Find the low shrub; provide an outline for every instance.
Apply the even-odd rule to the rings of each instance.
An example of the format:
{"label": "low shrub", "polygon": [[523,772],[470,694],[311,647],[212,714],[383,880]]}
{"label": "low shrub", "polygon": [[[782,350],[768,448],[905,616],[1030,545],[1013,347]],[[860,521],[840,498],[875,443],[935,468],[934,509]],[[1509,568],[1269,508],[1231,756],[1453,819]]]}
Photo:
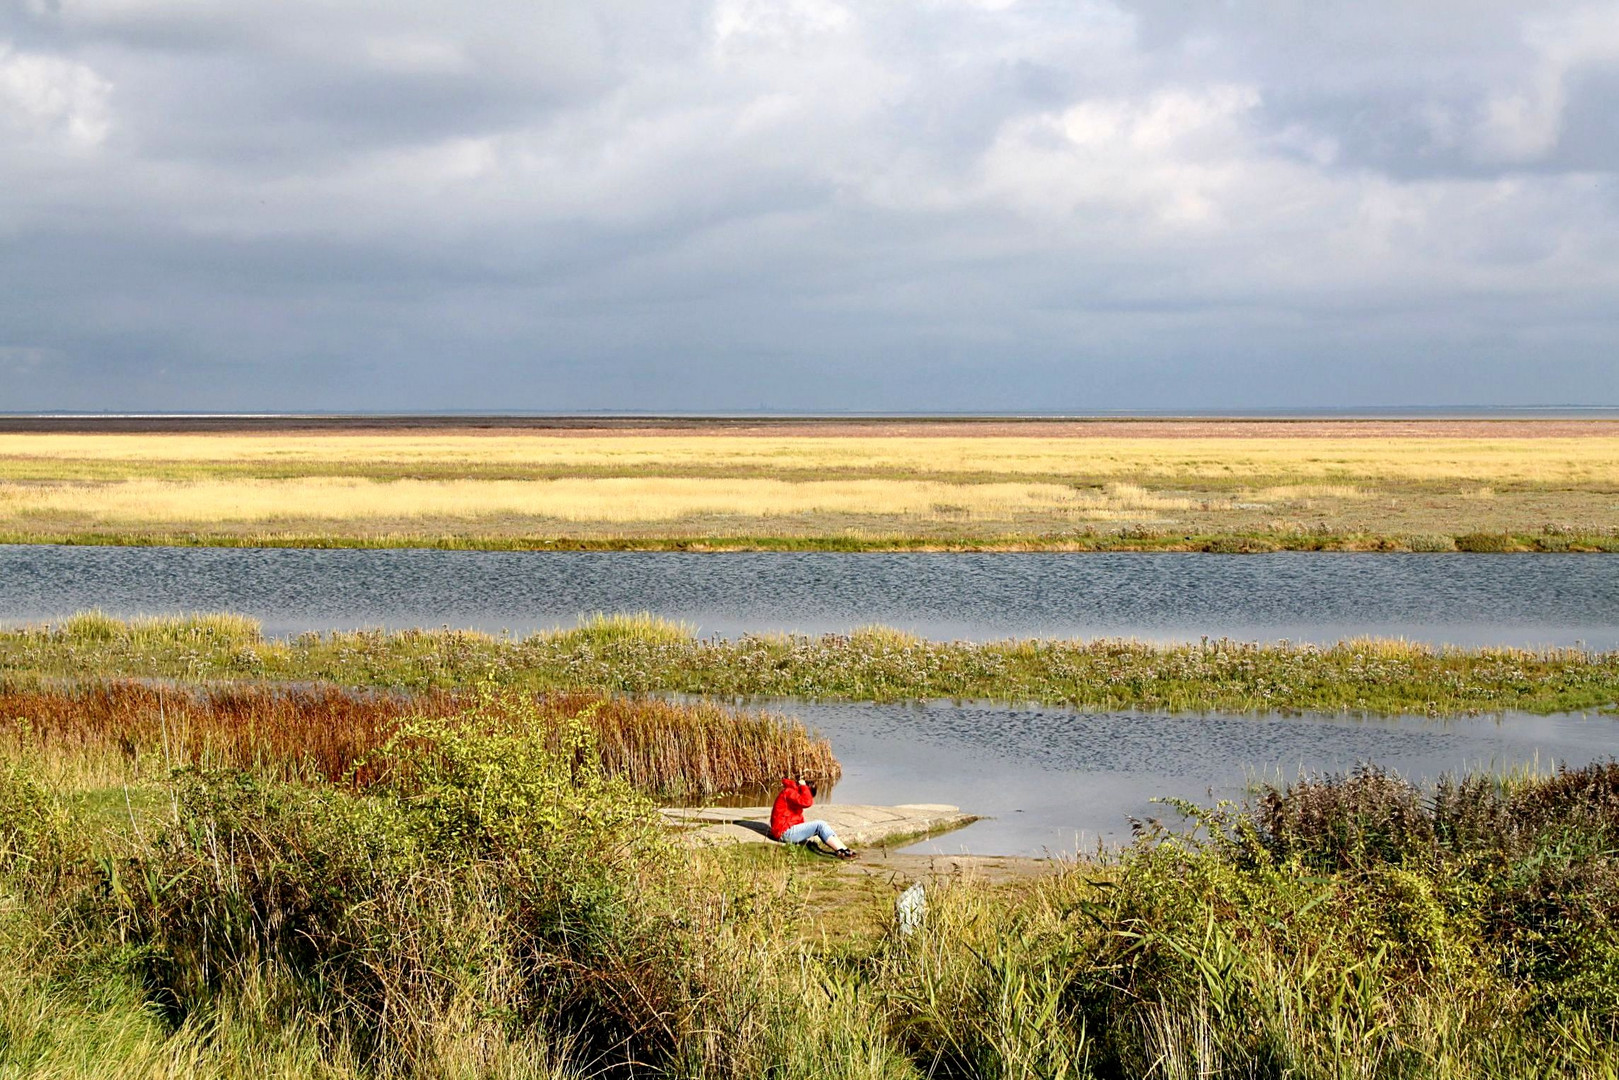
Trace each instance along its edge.
{"label": "low shrub", "polygon": [[1435,821],[1419,790],[1408,782],[1374,767],[1363,767],[1346,776],[1301,781],[1283,790],[1269,789],[1260,800],[1257,822],[1271,848],[1281,857],[1300,856],[1317,868],[1328,870],[1350,869],[1373,863],[1403,864],[1407,859],[1430,856],[1435,840]]}
{"label": "low shrub", "polygon": [[1479,553],[1513,552],[1523,550],[1516,538],[1509,534],[1475,532],[1459,535],[1454,538],[1454,544],[1457,551]]}
{"label": "low shrub", "polygon": [[572,1045],[581,1062],[654,1062],[671,1056],[684,1002],[681,953],[658,898],[673,864],[662,827],[646,798],[600,768],[587,720],[556,721],[536,713],[528,701],[490,699],[460,714],[412,721],[378,752],[378,779],[366,793],[282,783],[245,772],[186,772],[178,784],[177,820],[147,855],[118,870],[108,889],[121,901],[126,936],[148,949],[142,968],[153,998],[175,1023],[252,985],[269,997],[271,1017],[315,1024],[329,1044],[347,1047],[377,1070],[431,1073],[442,1032],[473,1030],[494,1041],[519,1040],[538,1029]]}
{"label": "low shrub", "polygon": [[1250,536],[1222,536],[1203,542],[1197,549],[1207,553],[1236,554],[1260,554],[1274,552],[1281,549],[1281,545],[1267,538]]}

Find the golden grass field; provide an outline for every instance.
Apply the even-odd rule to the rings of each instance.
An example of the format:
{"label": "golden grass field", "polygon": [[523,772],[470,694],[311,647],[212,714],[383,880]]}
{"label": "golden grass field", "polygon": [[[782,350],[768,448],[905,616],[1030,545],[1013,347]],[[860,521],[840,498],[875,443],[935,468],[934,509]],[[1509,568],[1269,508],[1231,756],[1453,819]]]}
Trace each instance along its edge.
{"label": "golden grass field", "polygon": [[1445,547],[1447,538],[1476,533],[1609,539],[1619,527],[1619,425],[1598,421],[1251,424],[1207,422],[808,425],[758,425],[738,429],[396,430],[265,432],[0,432],[0,532],[12,539],[342,540],[393,543],[485,541],[495,545],[540,542],[829,540],[987,545],[1163,546],[1221,536],[1267,537],[1284,545]]}

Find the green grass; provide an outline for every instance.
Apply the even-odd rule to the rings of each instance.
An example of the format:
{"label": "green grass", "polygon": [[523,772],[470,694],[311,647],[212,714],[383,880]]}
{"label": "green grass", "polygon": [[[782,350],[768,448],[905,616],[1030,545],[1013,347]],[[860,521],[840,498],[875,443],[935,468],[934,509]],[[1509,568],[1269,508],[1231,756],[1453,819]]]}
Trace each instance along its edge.
{"label": "green grass", "polygon": [[138,647],[146,646],[161,647],[204,641],[220,645],[252,645],[262,640],[262,626],[259,621],[246,616],[225,613],[148,617],[121,621],[96,609],[72,615],[64,624],[64,633],[78,640],[100,642],[127,642]]}
{"label": "green grass", "polygon": [[1057,703],[1090,708],[1188,711],[1451,715],[1508,711],[1555,712],[1613,708],[1619,701],[1619,654],[1572,650],[1438,649],[1403,641],[1359,640],[1328,647],[1212,641],[1170,647],[1126,641],[1018,640],[988,643],[935,642],[870,627],[852,636],[746,636],[733,640],[695,638],[689,627],[642,616],[592,618],[580,628],[513,639],[460,631],[305,634],[286,642],[261,639],[248,623],[223,615],[125,625],[101,616],[79,616],[63,625],[0,632],[0,674],[16,679],[149,678],[311,682],[413,690],[452,689],[484,682],[529,690],[603,689],[624,693],[679,693],[725,697],[869,700],[960,699]]}

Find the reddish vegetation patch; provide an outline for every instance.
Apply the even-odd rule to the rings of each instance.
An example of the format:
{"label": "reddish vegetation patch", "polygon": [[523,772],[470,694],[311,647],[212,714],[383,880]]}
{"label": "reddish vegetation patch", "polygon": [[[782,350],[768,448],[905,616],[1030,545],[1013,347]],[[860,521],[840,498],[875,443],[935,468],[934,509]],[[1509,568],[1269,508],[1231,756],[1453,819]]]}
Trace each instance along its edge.
{"label": "reddish vegetation patch", "polygon": [[[0,737],[31,747],[113,750],[128,758],[158,757],[169,765],[263,769],[283,778],[344,782],[364,789],[383,777],[387,762],[378,754],[410,716],[447,716],[464,710],[472,701],[464,695],[437,692],[413,696],[357,692],[328,687],[293,689],[253,686],[194,691],[123,681],[70,690],[23,690],[0,687]],[[826,740],[811,736],[797,721],[708,703],[678,704],[654,698],[615,697],[586,692],[565,692],[534,696],[510,716],[543,732],[561,732],[564,722],[582,718],[590,727],[605,770],[654,795],[702,795],[768,783],[787,772],[833,782],[842,774]]]}

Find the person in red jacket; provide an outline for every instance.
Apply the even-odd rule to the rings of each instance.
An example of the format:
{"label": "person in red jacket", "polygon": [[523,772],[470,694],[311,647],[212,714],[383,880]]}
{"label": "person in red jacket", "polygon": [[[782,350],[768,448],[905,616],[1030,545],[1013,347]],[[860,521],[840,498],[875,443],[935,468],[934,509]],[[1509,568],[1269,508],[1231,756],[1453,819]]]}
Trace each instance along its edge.
{"label": "person in red jacket", "polygon": [[841,842],[825,820],[804,821],[803,811],[813,805],[816,788],[812,782],[808,784],[791,777],[783,777],[781,790],[776,799],[772,809],[769,833],[772,839],[789,844],[807,844],[817,839],[830,848],[835,856],[852,859],[856,853]]}

